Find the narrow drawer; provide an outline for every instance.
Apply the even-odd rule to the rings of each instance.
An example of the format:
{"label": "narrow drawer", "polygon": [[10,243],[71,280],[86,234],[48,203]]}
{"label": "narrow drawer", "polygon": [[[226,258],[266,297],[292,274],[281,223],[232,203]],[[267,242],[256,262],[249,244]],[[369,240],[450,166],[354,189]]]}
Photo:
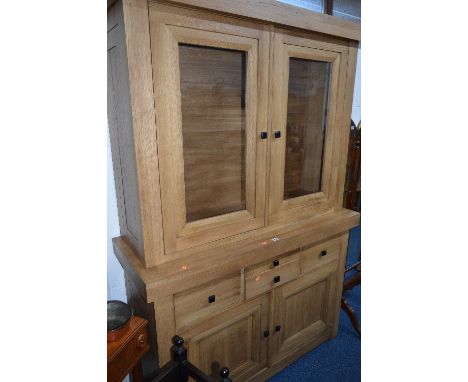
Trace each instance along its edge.
{"label": "narrow drawer", "polygon": [[300,273],[299,258],[300,260],[299,254],[295,254],[267,262],[248,270],[245,275],[245,286],[246,300],[269,291],[275,287],[279,286],[298,277]]}
{"label": "narrow drawer", "polygon": [[214,281],[178,294],[174,295],[175,317],[177,330],[189,326],[201,319],[210,316],[223,310],[228,307],[237,303],[241,300],[241,279],[240,274],[236,274],[224,279],[219,279]]}
{"label": "narrow drawer", "polygon": [[324,265],[339,259],[340,252],[341,246],[341,239],[339,238],[318,245],[310,246],[309,248],[303,247],[302,251],[299,253],[300,257],[300,264],[301,274],[312,272]]}

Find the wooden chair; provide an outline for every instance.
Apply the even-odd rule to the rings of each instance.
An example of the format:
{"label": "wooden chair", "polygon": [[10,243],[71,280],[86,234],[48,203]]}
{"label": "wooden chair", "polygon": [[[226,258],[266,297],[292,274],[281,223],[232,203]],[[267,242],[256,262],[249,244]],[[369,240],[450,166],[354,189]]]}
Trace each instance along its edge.
{"label": "wooden chair", "polygon": [[[344,203],[345,208],[355,210],[360,212],[360,189],[361,167],[361,121],[357,125],[351,120],[349,145],[348,150],[348,157],[344,197]],[[345,280],[343,286],[343,293],[341,299],[341,307],[349,317],[354,328],[360,335],[361,331],[360,324],[353,309],[344,296],[344,293],[361,283],[361,255],[359,255],[359,261],[349,267],[345,271]],[[346,280],[346,274],[354,270],[358,272]]]}

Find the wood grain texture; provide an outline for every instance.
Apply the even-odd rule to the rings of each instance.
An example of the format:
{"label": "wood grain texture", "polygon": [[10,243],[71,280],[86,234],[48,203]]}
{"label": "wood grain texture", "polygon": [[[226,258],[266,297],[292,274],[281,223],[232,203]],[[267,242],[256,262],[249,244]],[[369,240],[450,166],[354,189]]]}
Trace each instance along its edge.
{"label": "wood grain texture", "polygon": [[[265,142],[259,139],[259,131],[266,131],[265,119],[257,119],[257,115],[266,114],[266,103],[259,102],[267,93],[269,36],[264,27],[208,14],[155,4],[150,4],[150,18],[153,49],[153,71],[156,84],[155,91],[157,110],[158,146],[160,157],[162,203],[164,222],[166,261],[172,259],[174,253],[212,241],[262,227],[264,223]],[[193,48],[189,52],[179,44],[186,44],[211,48],[210,55],[219,58],[223,49],[245,52],[246,58],[245,108],[245,128],[239,129],[239,122],[244,121],[242,115],[236,116],[238,134],[245,130],[244,153],[240,166],[235,166],[235,158],[230,158],[226,147],[234,147],[234,154],[239,159],[238,143],[230,143],[229,139],[239,141],[235,129],[230,139],[221,134],[222,129],[230,130],[230,125],[219,121],[227,122],[229,113],[226,108],[233,102],[232,94],[222,101],[223,106],[207,110],[207,106],[227,96],[226,89],[229,82],[224,76],[217,81],[224,84],[223,93],[207,96],[213,89],[217,89],[213,84],[200,94],[198,101],[191,101],[193,95],[183,93],[189,89],[200,89],[204,81],[213,81],[200,72],[206,70],[208,53],[188,65],[187,61],[196,56]],[[216,70],[236,76],[232,66],[235,62],[223,61],[223,67]],[[197,71],[193,78],[198,80],[198,88],[190,82],[190,73]],[[213,144],[222,145],[223,149],[214,149]],[[210,181],[217,182],[215,187],[209,187]],[[245,185],[241,180],[243,172],[245,179]],[[217,74],[212,69],[208,75]],[[200,112],[205,113],[200,122]],[[212,136],[207,136],[211,130],[216,140]],[[243,207],[240,211],[231,212]]]}
{"label": "wood grain texture", "polygon": [[[207,282],[230,274],[244,267],[257,264],[302,246],[327,240],[346,231],[359,224],[360,213],[343,209],[339,211],[313,219],[302,221],[283,230],[281,235],[275,236],[275,232],[268,232],[248,240],[242,240],[223,246],[218,245],[211,249],[203,251],[189,257],[147,269],[140,263],[134,252],[124,239],[118,238],[113,239],[114,252],[125,270],[132,272],[146,285],[148,302],[153,302],[160,296],[164,296],[200,285],[200,280]],[[272,237],[280,237],[279,241],[273,241]]]}
{"label": "wood grain texture", "polygon": [[223,365],[229,365],[230,377],[235,381],[244,381],[266,367],[268,339],[263,336],[263,331],[268,328],[269,300],[267,294],[243,304],[227,312],[209,320],[198,326],[182,332],[182,336],[186,341],[188,352],[188,358],[197,366],[206,373],[216,379],[219,375],[219,368]]}
{"label": "wood grain texture", "polygon": [[108,120],[117,200],[119,221],[121,232],[135,249],[138,256],[144,262],[144,246],[142,226],[140,215],[140,201],[138,188],[137,169],[132,120],[132,112],[125,37],[122,3],[118,1],[110,10],[108,21],[107,49],[108,73]]}
{"label": "wood grain texture", "polygon": [[143,235],[145,256],[143,262],[147,268],[163,261],[164,250],[159,179],[159,172],[153,89],[148,12],[148,4],[146,0],[123,0],[123,7],[128,63],[128,72],[130,88],[132,111],[132,119],[139,189],[139,196],[142,208],[140,210],[143,229]]}
{"label": "wood grain texture", "polygon": [[134,315],[141,317],[148,321],[148,328],[149,336],[148,341],[150,348],[148,352],[143,357],[141,361],[143,376],[146,377],[152,375],[157,368],[158,362],[158,352],[155,321],[154,310],[154,303],[147,303],[147,298],[145,286],[140,279],[131,276],[129,272],[124,273],[127,298],[127,303],[130,307]]}
{"label": "wood grain texture", "polygon": [[275,330],[272,338],[272,349],[270,355],[270,364],[273,365],[278,362],[305,343],[310,342],[322,334],[329,331],[334,321],[333,318],[335,301],[336,279],[332,278],[336,271],[337,261],[317,272],[303,276],[277,289],[275,293],[273,327],[280,327],[279,331]]}
{"label": "wood grain texture", "polygon": [[154,305],[154,311],[156,327],[159,361],[159,365],[160,367],[166,364],[170,359],[170,349],[172,345],[171,341],[173,336],[176,335],[174,307],[173,295],[160,298]]}
{"label": "wood grain texture", "polygon": [[[286,256],[281,259],[281,264],[270,269],[264,270],[260,267],[255,267],[251,270],[247,268],[245,278],[246,298],[247,300],[251,298],[269,291],[282,285],[298,277],[300,272],[299,261],[299,255],[289,255],[291,256]],[[279,280],[275,282],[275,278],[279,278]]]}
{"label": "wood grain texture", "polygon": [[[228,309],[241,301],[241,282],[240,273],[220,280],[215,280],[211,282],[178,294],[174,295],[174,299],[176,326],[178,331],[183,330],[184,327],[193,325],[195,322],[212,317],[217,314]],[[214,301],[210,302],[209,299],[210,296],[214,296]]]}
{"label": "wood grain texture", "polygon": [[340,208],[342,204],[343,198],[345,177],[346,175],[346,166],[349,138],[349,128],[351,120],[351,114],[353,98],[356,67],[357,59],[357,44],[350,43],[348,55],[345,85],[345,91],[341,107],[342,105],[343,110],[340,114],[340,119],[338,123],[341,138],[339,147],[340,155],[337,159],[336,166],[338,173],[337,179],[333,194],[335,204],[335,208]]}
{"label": "wood grain texture", "polygon": [[280,25],[309,30],[354,40],[360,40],[360,24],[340,19],[336,17],[310,11],[306,9],[297,7],[273,0],[239,0],[235,1],[227,0],[175,0],[170,3],[188,5],[204,9],[251,18]]}
{"label": "wood grain texture", "polygon": [[140,317],[133,316],[130,320],[129,325],[123,337],[118,340],[107,343],[107,382],[121,382],[129,372],[135,369],[134,382],[143,381],[138,364],[145,353],[149,351],[148,334],[147,330],[148,322]]}
{"label": "wood grain texture", "polygon": [[[330,196],[330,191],[336,183],[338,169],[332,165],[340,153],[336,143],[340,141],[340,135],[337,131],[337,105],[340,107],[345,88],[340,82],[341,74],[346,72],[346,61],[342,61],[347,47],[338,47],[334,44],[330,44],[308,40],[301,35],[292,34],[287,31],[275,29],[274,61],[273,76],[277,79],[272,89],[272,116],[271,135],[276,131],[281,132],[281,138],[272,141],[271,150],[268,218],[269,224],[280,223],[326,213],[334,208],[334,199]],[[287,129],[288,123],[288,118],[292,118],[291,124],[297,122],[297,115],[288,113],[288,107],[294,102],[288,96],[289,80],[295,78],[289,75],[289,67],[291,58],[303,59],[331,64],[331,76],[329,88],[325,137],[322,165],[323,169],[320,174],[321,186],[320,192],[284,199],[292,189],[285,181],[292,181],[288,176],[288,170],[292,168],[286,165],[286,159],[291,160],[290,152],[286,151],[288,142],[292,139],[288,135],[293,129]],[[302,163],[298,168],[302,179]],[[301,120],[302,126],[306,121]],[[298,137],[293,136],[292,141]],[[323,116],[322,110],[319,117]]]}
{"label": "wood grain texture", "polygon": [[[149,320],[152,366],[162,365],[169,361],[172,336],[179,334],[186,340],[190,360],[203,370],[217,378],[220,366],[228,365],[234,380],[264,380],[308,350],[336,334],[349,229],[359,224],[359,213],[341,208],[349,121],[350,117],[359,26],[270,0],[242,0],[236,1],[180,0],[170,1],[118,0],[108,8],[109,115],[120,220],[123,227],[122,237],[113,239],[114,250],[124,269],[129,305]],[[306,88],[305,95],[294,97],[312,71],[315,84]],[[329,86],[325,138],[319,134],[324,120],[325,90]],[[300,189],[319,191],[284,199],[284,194]],[[320,61],[325,64],[313,70],[301,60]],[[285,163],[287,138],[293,156]],[[329,84],[324,80],[327,65],[332,67]],[[297,59],[300,65],[291,72],[290,58]],[[268,132],[268,138],[260,139],[260,132]],[[281,138],[274,138],[274,131],[281,131]],[[317,98],[309,93],[319,89]],[[322,168],[318,158],[323,150]],[[142,377],[148,372],[143,363]]]}

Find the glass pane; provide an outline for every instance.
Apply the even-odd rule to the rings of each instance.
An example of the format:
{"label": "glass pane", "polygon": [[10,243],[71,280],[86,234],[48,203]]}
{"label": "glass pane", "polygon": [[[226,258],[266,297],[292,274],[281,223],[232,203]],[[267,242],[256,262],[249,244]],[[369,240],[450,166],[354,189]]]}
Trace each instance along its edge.
{"label": "glass pane", "polygon": [[278,0],[278,1],[291,5],[311,10],[320,13],[324,12],[323,11],[323,0]]}
{"label": "glass pane", "polygon": [[186,218],[188,222],[246,209],[245,192],[245,162],[246,136],[245,132],[246,64],[247,57],[246,52],[199,46],[179,44],[180,76],[185,192]]}
{"label": "glass pane", "polygon": [[314,61],[294,58],[290,58],[289,66],[288,100],[287,109],[286,150],[284,184],[284,199],[288,199],[321,191],[322,168],[325,138],[329,84],[331,72],[331,64],[326,62]]}
{"label": "glass pane", "polygon": [[333,0],[333,15],[340,18],[350,20],[356,22],[360,22],[361,18],[361,0]]}

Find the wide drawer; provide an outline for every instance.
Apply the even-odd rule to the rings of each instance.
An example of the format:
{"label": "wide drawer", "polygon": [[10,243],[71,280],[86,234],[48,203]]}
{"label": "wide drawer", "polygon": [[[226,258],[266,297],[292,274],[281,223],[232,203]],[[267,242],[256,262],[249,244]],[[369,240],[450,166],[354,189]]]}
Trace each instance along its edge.
{"label": "wide drawer", "polygon": [[324,265],[339,259],[342,239],[338,238],[333,240],[325,242],[320,244],[307,247],[302,247],[300,254],[300,266],[301,274],[312,272],[316,270]]}
{"label": "wide drawer", "polygon": [[245,288],[246,300],[266,292],[298,277],[300,273],[299,260],[299,254],[295,254],[287,256],[264,263],[247,270],[245,277]]}
{"label": "wide drawer", "polygon": [[176,326],[177,330],[188,326],[202,319],[224,310],[229,307],[241,301],[241,278],[239,273],[226,278],[217,280],[175,295],[174,300]]}

